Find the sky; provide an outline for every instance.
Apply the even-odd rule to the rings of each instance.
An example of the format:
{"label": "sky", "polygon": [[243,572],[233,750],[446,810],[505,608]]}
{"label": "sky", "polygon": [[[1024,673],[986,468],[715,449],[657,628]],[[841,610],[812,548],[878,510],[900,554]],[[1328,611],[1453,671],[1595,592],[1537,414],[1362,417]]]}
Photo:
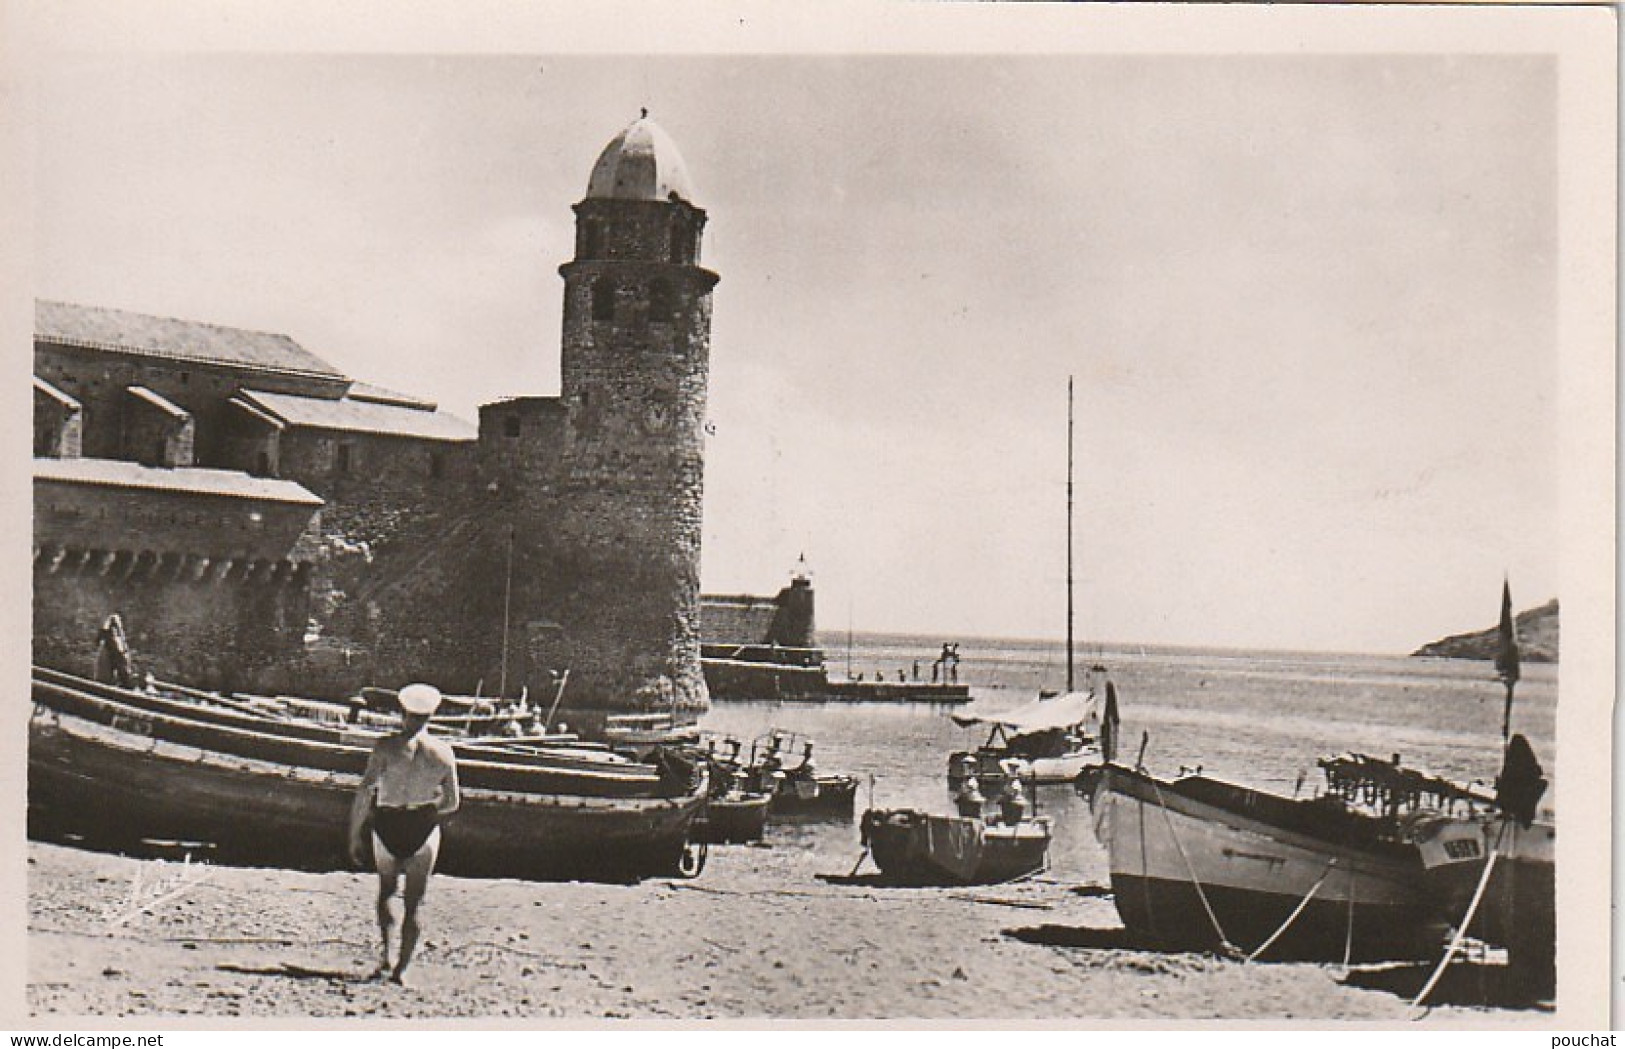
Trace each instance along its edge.
{"label": "sky", "polygon": [[537,50],[522,55],[94,54],[49,63],[35,85],[34,291],[38,296],[285,333],[357,379],[432,398],[467,419],[487,400],[559,391],[560,265],[573,250],[573,212],[598,153],[644,106],[678,144],[709,220],[703,262],[722,276],[714,298],[702,583],[707,592],[774,592],[804,553],[818,589],[821,628],[1057,639],[1065,634],[1068,378],[1075,380],[1075,590],[1080,640],[1403,653],[1441,635],[1493,625],[1505,576],[1521,609],[1559,595],[1558,64],[1547,55],[1270,55],[578,55]]}

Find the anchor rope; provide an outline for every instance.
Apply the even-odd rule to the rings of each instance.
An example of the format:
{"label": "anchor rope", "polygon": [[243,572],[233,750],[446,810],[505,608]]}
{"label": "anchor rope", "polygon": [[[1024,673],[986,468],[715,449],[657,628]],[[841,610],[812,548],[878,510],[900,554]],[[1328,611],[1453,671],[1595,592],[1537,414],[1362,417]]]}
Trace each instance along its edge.
{"label": "anchor rope", "polygon": [[1481,902],[1500,852],[1502,841],[1506,831],[1507,823],[1504,817],[1494,845],[1489,855],[1464,917],[1457,929],[1447,950],[1427,982],[1411,1003],[1413,1007],[1419,1007],[1431,992],[1453,959],[1463,940]]}
{"label": "anchor rope", "polygon": [[1158,799],[1159,809],[1162,813],[1172,841],[1183,862],[1207,917],[1218,935],[1221,947],[1230,954],[1239,956],[1242,952],[1230,941],[1210,904],[1205,891],[1184,849],[1169,815],[1167,806],[1157,781],[1151,777],[1147,777]]}
{"label": "anchor rope", "polygon": [[1342,964],[1343,971],[1347,972],[1352,955],[1352,949],[1354,922],[1355,892],[1355,872],[1351,869],[1349,873],[1347,920],[1345,943],[1345,949]]}
{"label": "anchor rope", "polygon": [[1282,924],[1262,944],[1246,957],[1246,962],[1253,962],[1261,955],[1293,924],[1326,881],[1337,861],[1335,857],[1328,862],[1319,879],[1315,882]]}

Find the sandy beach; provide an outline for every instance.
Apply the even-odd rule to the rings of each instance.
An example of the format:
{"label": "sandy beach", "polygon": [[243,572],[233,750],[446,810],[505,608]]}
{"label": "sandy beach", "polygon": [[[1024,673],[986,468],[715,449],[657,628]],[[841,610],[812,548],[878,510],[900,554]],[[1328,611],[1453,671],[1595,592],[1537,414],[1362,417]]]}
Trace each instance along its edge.
{"label": "sandy beach", "polygon": [[[1126,944],[1110,898],[1102,888],[1043,878],[990,888],[903,889],[880,886],[804,849],[767,846],[713,848],[701,878],[615,885],[435,879],[424,942],[405,989],[367,981],[375,951],[371,876],[214,867],[129,858],[34,842],[28,846],[30,1013],[45,1016],[569,1019],[581,1021],[746,1019],[1063,1020],[1148,1021],[1178,1019],[1409,1021],[1419,1015],[1407,1003],[1426,976],[1424,967],[1245,963],[1204,955],[1159,953]],[[1468,961],[1448,973],[1427,1023],[1521,1025],[1550,1020],[1543,1008],[1486,1008],[1509,1001],[1499,965]]]}

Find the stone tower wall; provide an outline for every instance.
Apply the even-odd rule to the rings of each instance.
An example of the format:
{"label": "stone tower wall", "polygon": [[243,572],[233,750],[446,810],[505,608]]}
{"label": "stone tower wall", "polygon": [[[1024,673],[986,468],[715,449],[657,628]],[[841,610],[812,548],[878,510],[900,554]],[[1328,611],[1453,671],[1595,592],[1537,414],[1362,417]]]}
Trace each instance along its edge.
{"label": "stone tower wall", "polygon": [[556,525],[546,536],[548,576],[539,590],[562,629],[531,644],[535,662],[569,668],[571,705],[635,709],[702,708],[709,702],[699,664],[699,574],[710,331],[710,293],[717,276],[694,265],[704,214],[683,202],[588,200],[578,206],[578,258],[560,268],[565,280],[562,394],[566,418],[558,481]]}

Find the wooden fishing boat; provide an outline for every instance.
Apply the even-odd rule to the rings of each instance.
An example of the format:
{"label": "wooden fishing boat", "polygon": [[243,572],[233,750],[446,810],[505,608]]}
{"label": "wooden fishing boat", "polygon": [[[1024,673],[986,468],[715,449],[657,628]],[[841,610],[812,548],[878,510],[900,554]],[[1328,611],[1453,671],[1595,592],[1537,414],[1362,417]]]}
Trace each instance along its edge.
{"label": "wooden fishing boat", "polygon": [[[812,741],[800,733],[774,728],[753,740],[748,757],[741,764],[747,790],[772,796],[770,816],[832,817],[849,820],[854,811],[858,780],[848,774],[819,774],[812,762]],[[788,758],[800,750],[800,759]]]}
{"label": "wooden fishing boat", "polygon": [[1393,823],[1357,812],[1334,794],[1307,800],[1290,799],[1197,775],[1167,781],[1112,763],[1085,772],[1078,790],[1090,799],[1097,837],[1107,849],[1115,906],[1128,931],[1150,942],[1170,947],[1227,948],[1272,959],[1363,960],[1424,957],[1437,952],[1443,932],[1415,844],[1403,840]]}
{"label": "wooden fishing boat", "polygon": [[869,809],[860,820],[861,841],[887,880],[910,885],[996,884],[1036,873],[1045,867],[1052,834],[1048,818],[1040,816],[1009,823],[991,823],[976,817],[936,815],[913,809]]}
{"label": "wooden fishing boat", "polygon": [[1449,920],[1465,923],[1464,934],[1507,949],[1509,966],[1521,973],[1535,992],[1550,991],[1555,985],[1555,823],[1537,819],[1528,824],[1503,813],[1488,813],[1468,818],[1446,818],[1419,830],[1418,844],[1429,887]]}
{"label": "wooden fishing boat", "polygon": [[[177,742],[249,757],[334,771],[363,771],[370,748],[383,732],[376,729],[347,728],[299,720],[275,720],[230,707],[106,685],[36,667],[31,685],[35,703],[104,724],[129,722]],[[608,796],[648,795],[660,791],[660,774],[654,767],[610,755],[583,754],[572,749],[526,748],[503,740],[453,740],[465,781],[498,789],[540,790]]]}
{"label": "wooden fishing boat", "polygon": [[1098,730],[1104,709],[1103,692],[1095,687],[1052,697],[1042,697],[1012,709],[991,713],[953,714],[952,719],[961,726],[990,726],[988,741],[974,751],[954,752],[948,761],[948,784],[951,792],[960,792],[967,774],[975,774],[982,791],[999,791],[1008,776],[1005,770],[1013,768],[1023,780],[1048,785],[1072,783],[1085,768],[1102,760]]}
{"label": "wooden fishing boat", "polygon": [[696,725],[679,723],[671,713],[654,713],[650,714],[616,714],[607,716],[602,733],[607,745],[617,752],[642,760],[659,748],[676,746],[689,747],[697,746],[700,740],[700,733]]}
{"label": "wooden fishing boat", "polygon": [[769,795],[731,791],[710,797],[696,818],[691,837],[694,841],[712,844],[738,844],[763,840],[771,799]]}
{"label": "wooden fishing boat", "polygon": [[1501,767],[1490,804],[1463,815],[1445,815],[1419,826],[1415,834],[1429,887],[1440,901],[1444,913],[1461,934],[1507,948],[1509,965],[1532,992],[1544,995],[1555,990],[1556,923],[1555,918],[1555,825],[1550,812],[1539,807],[1549,784],[1526,736],[1511,733],[1514,690],[1520,676],[1520,655],[1508,582],[1504,582],[1495,666],[1505,690]]}
{"label": "wooden fishing boat", "polygon": [[[344,870],[348,811],[369,751],[365,747],[300,739],[161,713],[35,679],[29,739],[29,833],[54,839],[66,836],[119,848],[142,839],[180,840],[209,846],[211,858],[227,862]],[[445,824],[441,870],[472,877],[623,879],[679,872],[692,823],[707,793],[705,775],[640,766],[612,775],[480,760],[459,761],[464,806]]]}

